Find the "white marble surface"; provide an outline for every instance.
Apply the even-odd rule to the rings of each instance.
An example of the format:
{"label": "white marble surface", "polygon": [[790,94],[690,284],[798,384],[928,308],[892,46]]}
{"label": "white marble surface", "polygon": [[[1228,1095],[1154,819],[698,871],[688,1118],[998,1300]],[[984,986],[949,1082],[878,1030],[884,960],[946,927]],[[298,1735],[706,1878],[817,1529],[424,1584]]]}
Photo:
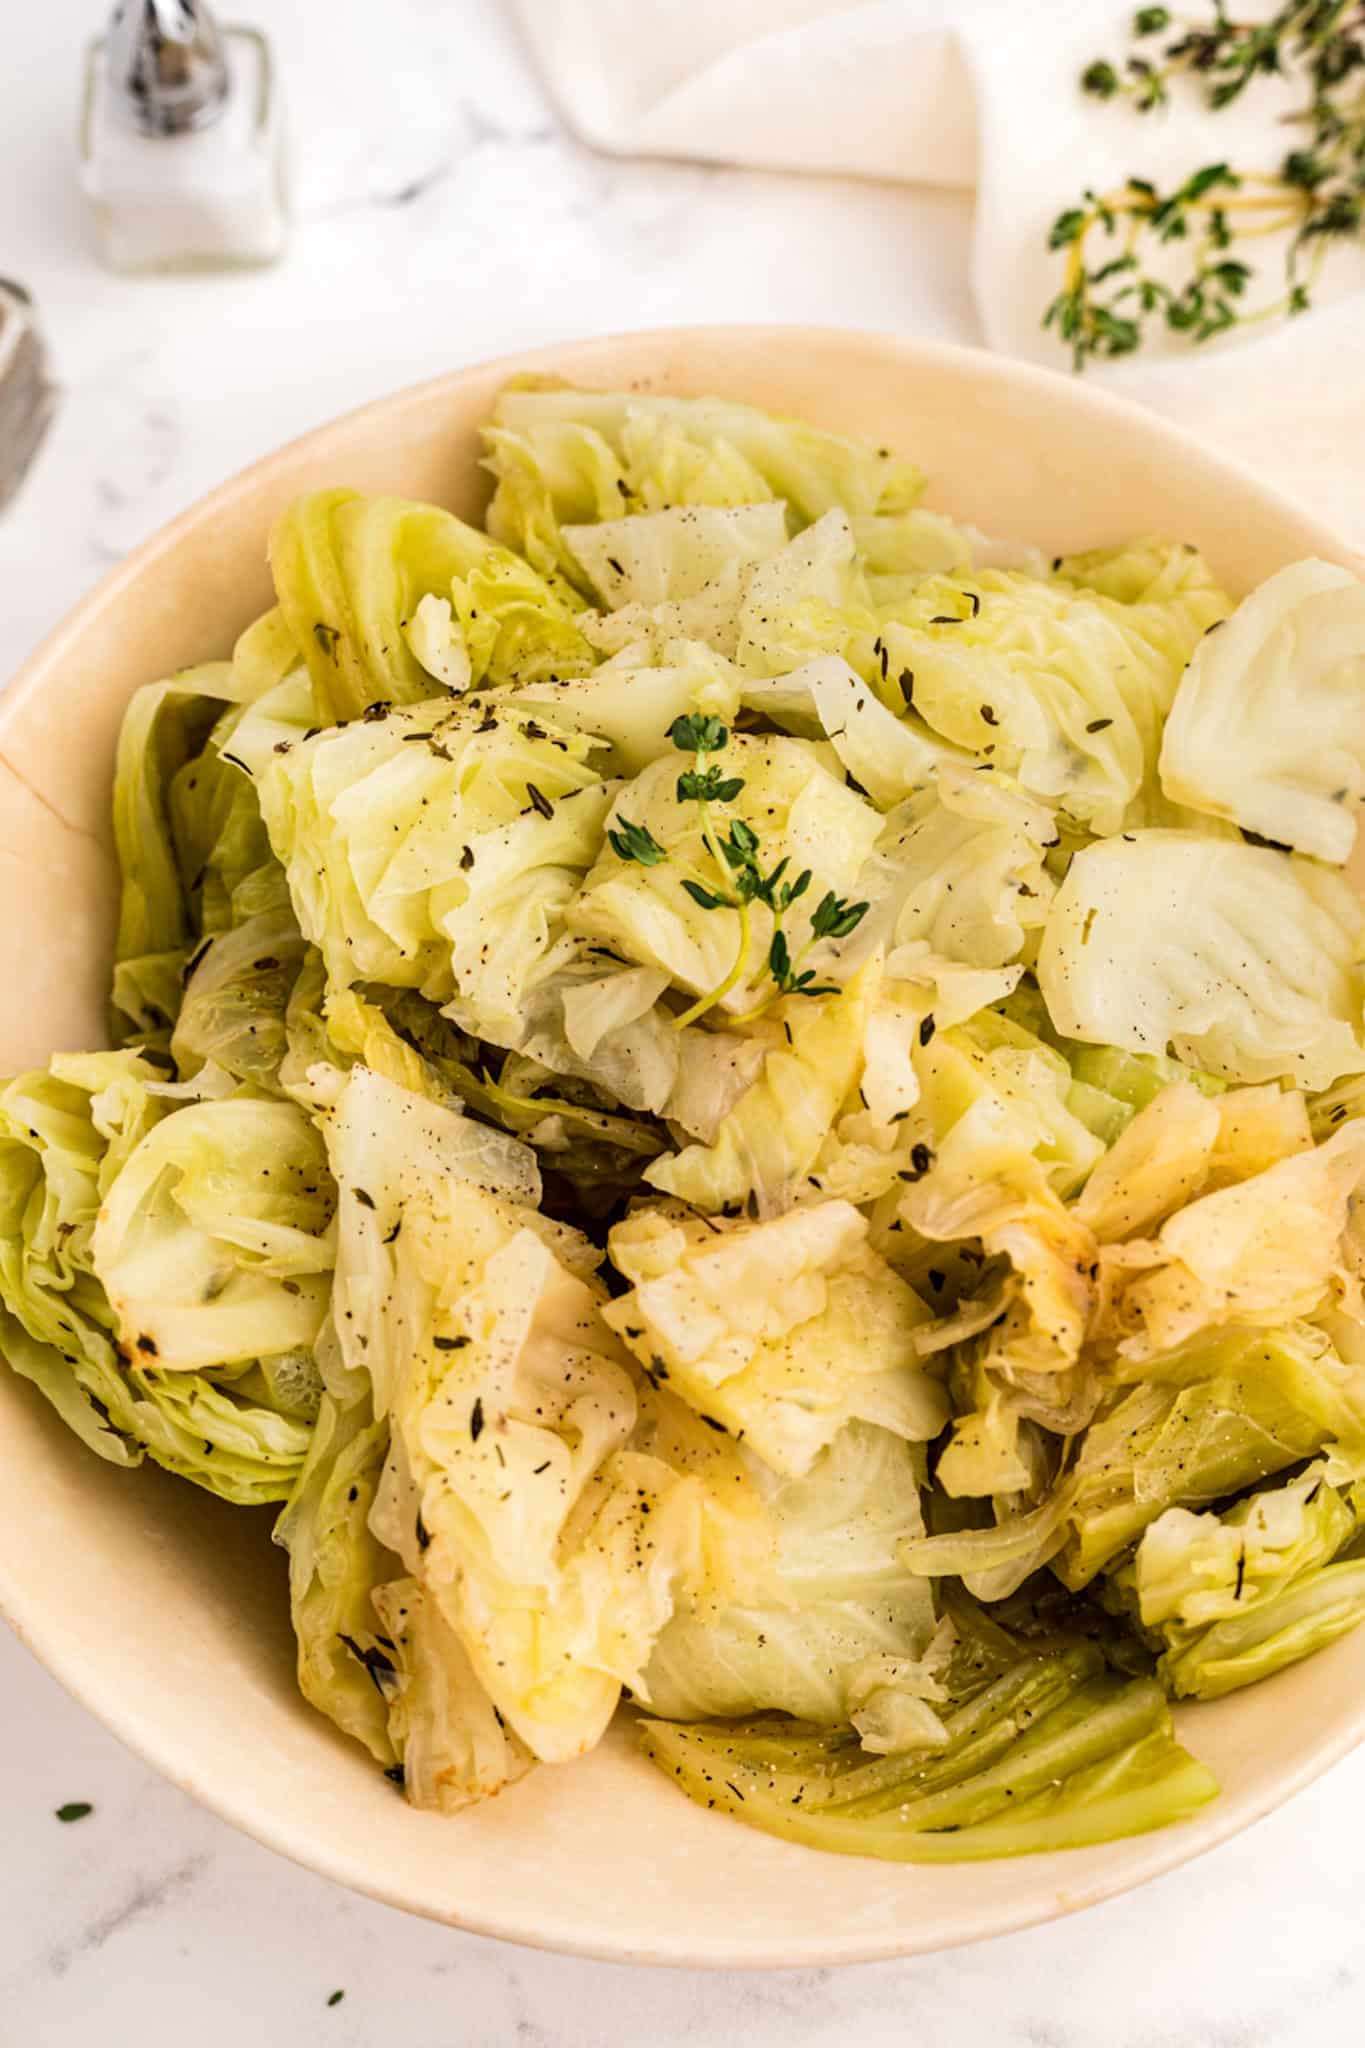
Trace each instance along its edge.
{"label": "white marble surface", "polygon": [[[206,488],[274,444],[363,399],[460,362],[586,331],[710,319],[811,319],[975,340],[967,273],[968,200],[885,187],[596,159],[562,134],[491,0],[254,0],[251,12],[280,38],[298,116],[300,228],[287,266],[262,276],[148,282],[114,279],[97,268],[74,179],[72,143],[80,54],[94,0],[46,0],[5,23],[0,73],[0,268],[30,284],[48,317],[65,391],[59,425],[22,497],[0,525],[0,680],[109,563]],[[1,1639],[0,2047],[79,2048],[93,2040],[149,2048],[313,2047],[482,2048],[482,2044],[751,2044],[756,2048],[939,2041],[963,2048],[1331,2048],[1365,2038],[1365,1753],[1244,1838],[1183,1872],[1078,1919],[956,1955],[901,1965],[759,1977],[637,1972],[514,1950],[422,1924],[341,1892],[241,1839],[137,1764],[7,1638]],[[1197,403],[1150,380],[1147,393],[1365,536],[1365,485],[1358,458],[1365,406],[1359,311],[1346,312],[1341,376],[1270,375],[1254,404],[1248,365],[1215,370]],[[94,1802],[90,1818],[63,1827],[53,1809],[76,1798]]]}

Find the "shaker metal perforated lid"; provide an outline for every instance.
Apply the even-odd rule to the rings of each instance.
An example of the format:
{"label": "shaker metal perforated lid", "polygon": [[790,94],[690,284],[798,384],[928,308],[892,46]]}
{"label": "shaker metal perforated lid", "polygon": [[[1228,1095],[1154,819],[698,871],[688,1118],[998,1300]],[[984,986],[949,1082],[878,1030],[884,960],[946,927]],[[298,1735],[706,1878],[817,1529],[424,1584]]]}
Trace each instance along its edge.
{"label": "shaker metal perforated lid", "polygon": [[120,94],[139,130],[150,135],[173,135],[207,127],[221,115],[229,95],[229,76],[219,30],[203,0],[120,0],[110,25],[104,54],[111,86]]}

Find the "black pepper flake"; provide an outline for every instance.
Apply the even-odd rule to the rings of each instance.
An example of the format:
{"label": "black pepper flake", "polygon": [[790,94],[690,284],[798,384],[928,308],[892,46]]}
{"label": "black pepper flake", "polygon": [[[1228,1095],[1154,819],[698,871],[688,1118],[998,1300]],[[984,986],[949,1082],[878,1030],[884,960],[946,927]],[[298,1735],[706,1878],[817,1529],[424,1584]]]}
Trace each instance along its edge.
{"label": "black pepper flake", "polygon": [[911,1167],[900,1171],[899,1178],[908,1182],[916,1182],[928,1172],[934,1161],[934,1154],[927,1144],[921,1142],[914,1145],[911,1151]]}
{"label": "black pepper flake", "polygon": [[712,1430],[722,1434],[728,1433],[727,1426],[721,1421],[709,1415],[702,1413],[699,1418]]}
{"label": "black pepper flake", "polygon": [[498,721],[495,715],[489,712],[474,729],[477,734],[497,729]]}
{"label": "black pepper flake", "polygon": [[65,1803],[55,1810],[55,1816],[61,1823],[72,1823],[89,1816],[94,1810],[93,1805],[86,1801],[72,1801]]}
{"label": "black pepper flake", "polygon": [[608,556],[606,559],[609,567],[615,572],[618,577],[624,578],[626,573],[620,561],[615,556]]}
{"label": "black pepper flake", "polygon": [[205,956],[213,942],[212,937],[205,937],[187,960],[182,970],[182,984],[188,982]]}
{"label": "black pepper flake", "polygon": [[539,814],[548,820],[553,817],[553,806],[550,800],[532,783],[528,782],[526,786],[529,800]]}
{"label": "black pepper flake", "polygon": [[1105,730],[1112,726],[1113,722],[1112,718],[1105,717],[1088,722],[1085,727],[1085,731],[1089,734],[1096,734]]}
{"label": "black pepper flake", "polygon": [[982,704],[979,708],[980,716],[984,722],[993,727],[998,726],[999,722],[998,715],[993,707],[988,704]]}
{"label": "black pepper flake", "polygon": [[416,1539],[420,1550],[425,1551],[430,1545],[432,1539],[419,1510],[416,1519],[415,1530]]}
{"label": "black pepper flake", "polygon": [[336,650],[340,635],[337,629],[322,621],[314,622],[313,635],[316,643],[329,658],[335,660]]}
{"label": "black pepper flake", "polygon": [[378,1646],[362,1647],[353,1637],[343,1632],[339,1632],[339,1639],[365,1668],[381,1697],[387,1698],[389,1681],[396,1677],[396,1668],[391,1658]]}
{"label": "black pepper flake", "polygon": [[470,1416],[469,1426],[471,1441],[477,1442],[485,1427],[485,1420],[481,1397],[476,1397]]}
{"label": "black pepper flake", "polygon": [[934,1037],[936,1029],[936,1022],[932,1012],[927,1014],[921,1021],[918,1030],[919,1044],[926,1047]]}
{"label": "black pepper flake", "polygon": [[551,1461],[547,1459],[533,1469],[533,1476],[539,1476],[550,1468]]}
{"label": "black pepper flake", "polygon": [[395,1222],[391,1230],[384,1235],[382,1242],[386,1245],[394,1243],[399,1236],[402,1226],[402,1220],[401,1215]]}
{"label": "black pepper flake", "polygon": [[353,1198],[364,1207],[372,1211],[376,1210],[376,1205],[372,1196],[364,1188],[356,1187],[352,1190]]}
{"label": "black pepper flake", "polygon": [[435,1348],[442,1351],[454,1351],[467,1347],[471,1340],[465,1333],[452,1336],[434,1336],[433,1343]]}
{"label": "black pepper flake", "polygon": [[383,722],[389,717],[392,707],[389,702],[382,700],[376,700],[364,707],[361,716],[362,722],[373,723]]}

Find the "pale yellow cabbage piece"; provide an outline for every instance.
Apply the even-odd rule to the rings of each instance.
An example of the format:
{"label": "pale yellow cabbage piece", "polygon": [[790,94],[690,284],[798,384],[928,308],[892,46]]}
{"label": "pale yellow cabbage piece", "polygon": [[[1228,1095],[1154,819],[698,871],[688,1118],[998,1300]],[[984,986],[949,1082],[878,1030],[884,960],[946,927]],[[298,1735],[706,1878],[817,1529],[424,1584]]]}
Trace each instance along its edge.
{"label": "pale yellow cabbage piece", "polygon": [[1365,1125],[1356,1121],[1314,1149],[1297,1153],[1247,1179],[1191,1202],[1167,1220],[1154,1241],[1129,1247],[1135,1274],[1109,1313],[1125,1357],[1140,1359],[1179,1346],[1199,1332],[1230,1323],[1271,1327],[1314,1312],[1343,1263],[1341,1240],[1351,1199],[1365,1173]]}
{"label": "pale yellow cabbage piece", "polygon": [[846,1422],[861,1418],[912,1440],[926,1440],[939,1430],[947,1413],[941,1387],[922,1369],[912,1332],[929,1314],[917,1296],[867,1244],[868,1223],[849,1202],[831,1201],[797,1209],[764,1223],[721,1225],[644,1208],[613,1228],[609,1257],[633,1288],[603,1309],[604,1317],[642,1363],[720,1430],[728,1430],[780,1474],[799,1476]]}

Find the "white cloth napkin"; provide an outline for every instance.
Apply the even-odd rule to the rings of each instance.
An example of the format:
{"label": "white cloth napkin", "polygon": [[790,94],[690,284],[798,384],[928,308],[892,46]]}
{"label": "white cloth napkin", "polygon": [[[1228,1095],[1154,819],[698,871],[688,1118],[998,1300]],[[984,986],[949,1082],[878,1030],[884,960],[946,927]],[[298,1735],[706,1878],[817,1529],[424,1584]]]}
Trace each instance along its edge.
{"label": "white cloth napkin", "polygon": [[[1135,173],[1167,185],[1209,160],[1273,168],[1294,134],[1276,122],[1302,95],[1269,81],[1215,115],[1195,89],[1177,89],[1169,109],[1143,117],[1126,104],[1096,102],[1079,91],[1079,72],[1092,58],[1127,54],[1133,0],[664,0],[510,0],[563,115],[588,143],[614,154],[677,157],[976,189],[970,274],[987,345],[1064,370],[1068,353],[1040,321],[1061,280],[1062,258],[1046,248],[1050,223],[1088,187],[1105,191]],[[1272,446],[1279,480],[1321,502],[1320,478],[1365,423],[1365,298],[1341,296],[1365,280],[1365,264],[1345,250],[1335,255],[1313,314],[1197,348],[1154,328],[1139,357],[1088,370],[1196,427],[1212,416],[1223,423],[1213,436],[1256,461]],[[1272,243],[1253,244],[1273,286],[1277,264]],[[1365,526],[1361,485],[1352,479],[1356,528]]]}

